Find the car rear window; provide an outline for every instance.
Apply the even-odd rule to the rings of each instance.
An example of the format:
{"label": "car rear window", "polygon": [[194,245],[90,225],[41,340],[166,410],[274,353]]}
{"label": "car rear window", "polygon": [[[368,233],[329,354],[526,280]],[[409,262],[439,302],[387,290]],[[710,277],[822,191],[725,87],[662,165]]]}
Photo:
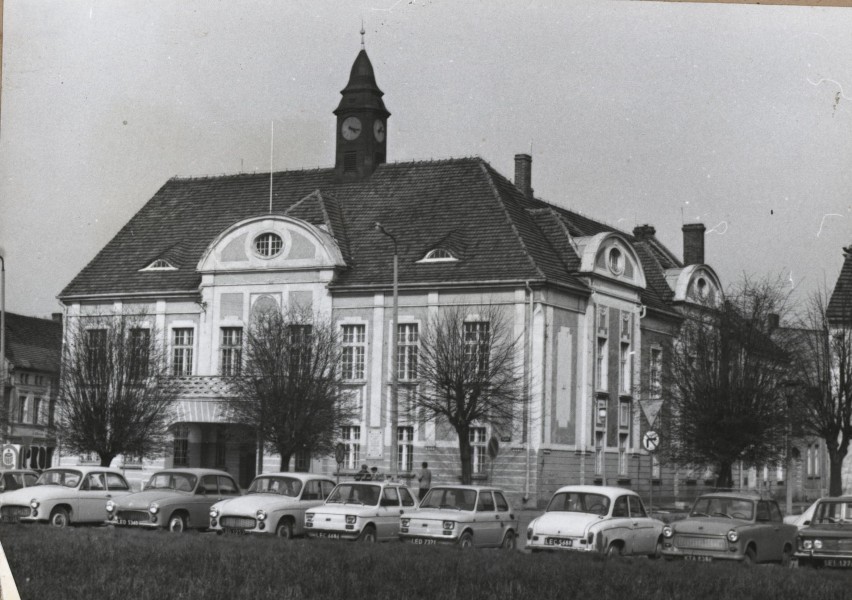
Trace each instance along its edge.
{"label": "car rear window", "polygon": [[548,505],[546,511],[551,512],[555,511],[562,512],[577,512],[604,515],[608,513],[610,502],[609,498],[601,494],[580,492],[557,492],[553,497]]}

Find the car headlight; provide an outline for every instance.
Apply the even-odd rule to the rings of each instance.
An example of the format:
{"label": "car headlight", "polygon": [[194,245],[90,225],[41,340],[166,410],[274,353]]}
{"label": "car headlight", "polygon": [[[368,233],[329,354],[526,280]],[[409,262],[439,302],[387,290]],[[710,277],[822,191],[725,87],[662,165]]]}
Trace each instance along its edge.
{"label": "car headlight", "polygon": [[355,515],[346,515],[345,520],[346,524],[350,525],[354,525],[356,522],[357,516]]}
{"label": "car headlight", "polygon": [[729,542],[734,543],[738,540],[739,536],[738,532],[736,530],[732,529],[727,532],[726,536]]}
{"label": "car headlight", "polygon": [[306,522],[311,523],[313,522],[314,514],[312,513],[305,513],[305,518]]}
{"label": "car headlight", "polygon": [[256,513],[256,517],[258,521],[263,521],[267,518],[267,514],[263,509],[259,509]]}
{"label": "car headlight", "polygon": [[30,504],[31,508],[36,509],[40,506],[40,503],[37,499],[33,498],[32,500],[31,498]]}
{"label": "car headlight", "polygon": [[662,528],[662,533],[664,537],[669,538],[673,537],[674,533],[672,526],[667,525]]}
{"label": "car headlight", "polygon": [[209,516],[214,519],[218,517],[219,515],[219,510],[214,507],[210,509]]}
{"label": "car headlight", "polygon": [[410,519],[408,518],[403,518],[402,520],[401,518],[401,523],[402,527],[408,527],[410,523]]}
{"label": "car headlight", "polygon": [[106,503],[106,511],[110,513],[114,511],[116,506],[114,502],[115,501],[109,500]]}
{"label": "car headlight", "polygon": [[155,502],[150,504],[148,509],[151,514],[156,514],[159,510],[159,505]]}
{"label": "car headlight", "polygon": [[531,527],[530,526],[527,530],[527,540],[531,540],[533,536],[533,528]]}
{"label": "car headlight", "polygon": [[451,521],[443,521],[443,529],[448,530],[452,530],[453,528],[454,530],[455,522]]}
{"label": "car headlight", "polygon": [[813,545],[814,549],[822,549],[823,545],[823,542],[820,540],[818,539],[813,541]]}
{"label": "car headlight", "polygon": [[813,548],[813,541],[809,539],[805,539],[804,541],[803,539],[802,546],[803,548],[808,550]]}

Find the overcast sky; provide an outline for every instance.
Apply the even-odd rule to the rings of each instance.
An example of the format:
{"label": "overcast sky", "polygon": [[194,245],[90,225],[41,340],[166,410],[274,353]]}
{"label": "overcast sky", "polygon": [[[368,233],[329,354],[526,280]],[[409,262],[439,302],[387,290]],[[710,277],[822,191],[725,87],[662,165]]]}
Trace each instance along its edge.
{"label": "overcast sky", "polygon": [[136,0],[5,0],[0,161],[0,247],[6,260],[6,310],[44,317],[61,309],[55,296],[170,177],[270,171],[270,124],[274,123],[274,170],[333,166],[335,109],[360,44],[361,19],[366,29],[366,45],[389,111],[388,158],[390,162],[479,155],[511,179],[515,153],[532,151],[535,195],[630,231],[636,224],[653,223],[661,240],[680,256],[682,223],[700,221],[707,225],[706,258],[727,285],[743,273],[781,273],[802,292],[834,283],[842,263],[842,250],[852,239],[852,9],[833,8],[634,2],[358,0],[349,2]]}

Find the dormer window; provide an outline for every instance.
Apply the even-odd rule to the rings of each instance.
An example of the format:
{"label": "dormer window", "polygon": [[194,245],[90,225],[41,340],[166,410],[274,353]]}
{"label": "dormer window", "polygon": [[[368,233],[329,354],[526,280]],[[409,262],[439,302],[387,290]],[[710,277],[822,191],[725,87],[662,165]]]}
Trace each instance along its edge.
{"label": "dormer window", "polygon": [[458,260],[450,251],[444,248],[435,248],[427,253],[418,263],[447,262],[457,262]]}
{"label": "dormer window", "polygon": [[620,275],[624,272],[625,264],[624,256],[618,248],[614,247],[609,251],[607,264],[611,272],[616,275]]}
{"label": "dormer window", "polygon": [[173,271],[178,269],[175,267],[165,259],[157,259],[150,264],[146,267],[139,271]]}
{"label": "dormer window", "polygon": [[267,232],[256,237],[254,241],[254,247],[256,252],[260,257],[267,258],[271,258],[277,255],[281,250],[283,246],[283,241],[281,237],[275,233]]}

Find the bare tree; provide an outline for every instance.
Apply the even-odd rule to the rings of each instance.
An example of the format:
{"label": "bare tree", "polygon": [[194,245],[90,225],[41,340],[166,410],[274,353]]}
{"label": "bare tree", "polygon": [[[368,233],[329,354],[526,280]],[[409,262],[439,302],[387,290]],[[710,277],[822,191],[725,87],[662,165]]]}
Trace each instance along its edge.
{"label": "bare tree", "polygon": [[835,497],[843,493],[842,466],[852,440],[852,304],[838,297],[829,302],[827,294],[821,291],[813,294],[808,300],[795,336],[795,375],[800,385],[799,402],[795,405],[797,420],[805,431],[823,439],[828,454],[830,475],[829,494]]}
{"label": "bare tree", "polygon": [[246,338],[244,369],[232,379],[235,394],[226,404],[233,421],[255,428],[267,448],[280,455],[282,472],[288,470],[291,456],[302,450],[312,456],[322,456],[332,452],[342,426],[351,420],[353,413],[351,404],[343,392],[340,367],[341,352],[335,327],[331,321],[296,307],[283,312],[268,310],[254,316]]}
{"label": "bare tree", "polygon": [[785,372],[788,368],[788,357],[772,338],[773,320],[770,316],[783,313],[786,297],[777,283],[769,280],[756,282],[746,279],[721,299],[710,299],[686,314],[664,375],[668,397],[663,410],[663,457],[674,464],[715,468],[718,487],[733,487],[732,466],[740,461],[747,466],[761,466],[777,462],[784,454],[784,437],[788,420],[785,399]]}
{"label": "bare tree", "polygon": [[[517,408],[524,400],[522,371],[518,359],[519,343],[512,333],[512,324],[500,307],[494,304],[474,307],[452,306],[439,308],[437,314],[430,319],[421,336],[417,375],[422,384],[412,400],[415,411],[419,412],[423,420],[445,420],[457,433],[463,483],[470,484],[472,479],[472,455],[470,431],[477,424],[490,424],[498,429],[510,427]],[[470,313],[476,313],[475,321],[468,318]]]}
{"label": "bare tree", "polygon": [[144,323],[143,315],[116,314],[68,319],[63,349],[56,428],[64,446],[73,452],[98,454],[102,466],[108,466],[118,454],[130,454],[140,457],[158,455],[163,449],[176,391],[170,383],[162,348],[154,331]]}

